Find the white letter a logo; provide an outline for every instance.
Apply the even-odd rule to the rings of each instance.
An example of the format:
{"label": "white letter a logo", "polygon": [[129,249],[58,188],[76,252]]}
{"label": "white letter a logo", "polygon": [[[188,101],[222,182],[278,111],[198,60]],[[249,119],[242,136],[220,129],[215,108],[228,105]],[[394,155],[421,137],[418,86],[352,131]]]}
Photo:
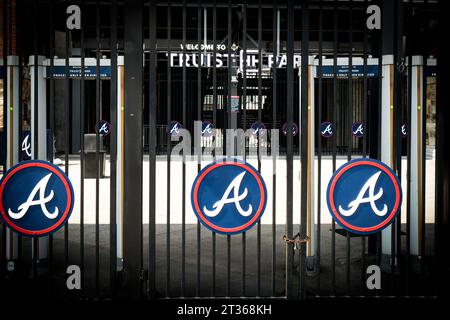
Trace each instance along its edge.
{"label": "white letter a logo", "polygon": [[[383,188],[380,188],[376,195],[375,192],[376,183],[381,173],[381,170],[370,177],[366,182],[360,191],[356,199],[352,201],[348,204],[348,210],[343,209],[342,206],[339,206],[339,212],[344,216],[350,216],[354,214],[361,204],[369,202],[374,213],[379,216],[384,216],[387,212],[388,209],[385,203],[382,210],[378,210],[375,203],[376,200],[380,199],[383,194]],[[365,198],[364,196],[368,189],[369,195]]]}
{"label": "white letter a logo", "polygon": [[[11,218],[16,219],[21,219],[28,211],[31,206],[40,205],[43,213],[49,219],[55,219],[58,215],[59,211],[57,207],[55,207],[54,213],[50,213],[47,209],[45,204],[51,201],[54,195],[54,191],[52,189],[50,193],[46,198],[45,194],[45,190],[52,173],[50,173],[42,178],[36,185],[31,192],[27,200],[18,207],[19,212],[16,213],[8,209],[8,213]],[[39,191],[39,200],[34,200],[35,196]]]}
{"label": "white letter a logo", "polygon": [[[248,209],[244,211],[241,206],[240,203],[241,200],[245,199],[248,193],[248,189],[246,187],[241,195],[239,195],[239,189],[243,178],[246,172],[244,171],[235,177],[229,185],[223,195],[222,198],[213,205],[214,210],[208,210],[205,205],[203,209],[205,214],[210,217],[214,217],[218,215],[222,210],[225,204],[234,203],[238,211],[241,215],[246,217],[252,214],[252,205],[249,205]],[[232,190],[234,197],[232,198],[228,198]]]}

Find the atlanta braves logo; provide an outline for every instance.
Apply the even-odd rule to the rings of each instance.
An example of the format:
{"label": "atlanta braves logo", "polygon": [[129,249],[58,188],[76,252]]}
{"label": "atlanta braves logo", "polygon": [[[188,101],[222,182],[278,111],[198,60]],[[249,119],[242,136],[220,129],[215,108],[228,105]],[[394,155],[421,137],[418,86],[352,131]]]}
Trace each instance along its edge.
{"label": "atlanta braves logo", "polygon": [[407,130],[408,128],[406,124],[403,124],[401,127],[401,136],[402,138],[406,138],[407,136]]}
{"label": "atlanta braves logo", "polygon": [[388,226],[395,218],[401,206],[402,194],[400,183],[394,172],[387,166],[378,160],[368,159],[358,159],[348,162],[337,170],[330,180],[327,191],[327,201],[328,207],[335,221],[349,231],[361,234],[368,234],[377,232]]}
{"label": "atlanta braves logo", "polygon": [[[382,171],[379,171],[369,178],[362,188],[358,194],[357,198],[349,203],[348,206],[351,209],[347,210],[343,209],[341,205],[339,207],[339,212],[344,216],[350,216],[354,214],[361,204],[365,203],[369,203],[374,213],[379,216],[384,216],[387,212],[387,208],[386,204],[383,204],[383,209],[379,210],[376,205],[376,201],[382,197],[383,193],[383,188],[380,188],[376,195],[375,192],[376,183]],[[365,198],[364,196],[368,190],[369,196]]]}
{"label": "atlanta braves logo", "polygon": [[27,157],[31,157],[31,142],[30,140],[31,134],[26,134],[22,142],[21,149],[25,153]]}
{"label": "atlanta braves logo", "polygon": [[212,123],[208,121],[204,121],[203,123],[202,121],[202,126],[201,133],[203,137],[209,137],[214,135],[215,133],[215,129]]}
{"label": "atlanta braves logo", "polygon": [[328,138],[332,136],[334,131],[334,127],[332,123],[328,121],[321,123],[320,129],[321,135],[326,138]]}
{"label": "atlanta braves logo", "polygon": [[354,122],[352,126],[352,134],[359,138],[363,137],[364,135],[364,127],[362,122]]}
{"label": "atlanta braves logo", "polygon": [[[243,210],[239,202],[246,198],[248,191],[247,187],[240,196],[239,193],[239,189],[243,178],[246,172],[243,172],[238,175],[234,179],[229,185],[222,197],[222,199],[216,202],[213,206],[214,210],[210,211],[206,207],[205,205],[203,209],[206,215],[210,217],[214,217],[220,213],[225,205],[230,203],[234,203],[239,214],[243,216],[249,216],[252,212],[252,206],[250,203],[247,210]],[[228,198],[232,190],[235,197],[232,198]]]}
{"label": "atlanta braves logo", "polygon": [[267,191],[263,180],[259,173],[250,165],[233,159],[234,160],[215,162],[207,166],[200,171],[192,186],[191,199],[192,207],[200,222],[208,228],[215,232],[226,234],[234,234],[244,232],[253,226],[261,217],[264,211],[267,199]]}
{"label": "atlanta braves logo", "polygon": [[108,135],[110,134],[111,128],[111,126],[108,121],[102,120],[97,124],[97,130],[99,134]]}
{"label": "atlanta braves logo", "polygon": [[[295,136],[298,134],[299,130],[298,126],[297,124],[293,122],[292,125],[292,135]],[[288,123],[284,123],[282,127],[282,131],[285,136],[288,134]]]}
{"label": "atlanta braves logo", "polygon": [[[49,212],[45,204],[52,200],[54,195],[53,189],[48,196],[45,196],[45,192],[47,185],[52,173],[50,173],[43,177],[36,185],[31,192],[27,200],[18,207],[19,211],[20,210],[17,214],[10,209],[8,209],[8,213],[11,218],[16,220],[22,218],[29,210],[31,206],[40,205],[43,214],[49,219],[55,219],[58,214],[59,210],[56,206],[52,213]],[[39,192],[39,200],[34,200],[38,192]]]}
{"label": "atlanta braves logo", "polygon": [[251,132],[252,135],[256,137],[265,135],[266,132],[266,128],[264,124],[260,122],[254,122],[251,126],[250,128]]}
{"label": "atlanta braves logo", "polygon": [[179,135],[180,131],[179,130],[184,127],[178,122],[176,121],[171,121],[167,124],[166,131],[169,135],[171,135],[175,136]]}
{"label": "atlanta braves logo", "polygon": [[36,237],[47,235],[54,232],[64,225],[70,216],[73,207],[74,197],[73,189],[69,179],[59,168],[50,163],[38,160],[31,160],[22,162],[8,170],[0,181],[0,215],[5,224],[15,231],[24,235]]}

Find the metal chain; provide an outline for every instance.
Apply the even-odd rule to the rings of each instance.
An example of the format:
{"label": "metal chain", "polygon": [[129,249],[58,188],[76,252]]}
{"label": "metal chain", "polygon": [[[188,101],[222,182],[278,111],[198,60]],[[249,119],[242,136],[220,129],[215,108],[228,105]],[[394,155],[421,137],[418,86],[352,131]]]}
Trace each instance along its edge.
{"label": "metal chain", "polygon": [[289,238],[285,235],[284,234],[283,239],[286,243],[295,244],[307,243],[310,239],[309,235],[308,237],[307,235],[306,238],[300,238],[300,233],[297,233],[293,238]]}

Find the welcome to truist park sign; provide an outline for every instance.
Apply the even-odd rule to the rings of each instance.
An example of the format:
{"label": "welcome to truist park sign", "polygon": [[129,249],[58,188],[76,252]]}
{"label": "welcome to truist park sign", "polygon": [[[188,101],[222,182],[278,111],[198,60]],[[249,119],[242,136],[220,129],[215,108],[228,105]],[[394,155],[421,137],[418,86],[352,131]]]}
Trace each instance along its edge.
{"label": "welcome to truist park sign", "polygon": [[[200,45],[201,54],[198,51],[198,44],[186,44],[186,52],[181,51],[175,52],[170,52],[170,63],[171,67],[198,67],[199,65],[206,68],[214,67],[214,61],[217,68],[227,68],[230,64],[229,57],[233,63],[230,66],[238,66],[242,70],[244,66],[243,65],[245,59],[247,69],[258,69],[260,61],[258,51],[254,49],[247,49],[247,56],[244,60],[244,51],[233,44],[231,48],[230,58],[226,51],[226,46],[220,44],[216,46],[215,61],[214,58],[213,45],[211,44],[206,45],[206,51],[204,43]],[[279,68],[285,68],[287,64],[287,58],[286,54],[280,54],[277,59],[275,53],[262,52],[262,67],[267,68],[271,68],[275,65]],[[298,68],[300,66],[301,56],[300,54],[294,54],[294,68]],[[184,45],[180,45],[182,51]]]}
{"label": "welcome to truist park sign", "polygon": [[[186,44],[186,51],[177,51],[170,52],[169,62],[171,67],[188,67],[199,68],[199,63],[201,67],[208,68],[214,67],[214,63],[217,68],[236,67],[243,72],[245,62],[246,69],[248,73],[257,72],[260,64],[263,71],[274,67],[279,68],[286,68],[287,64],[287,56],[284,52],[277,56],[275,53],[263,51],[260,57],[257,49],[247,49],[245,58],[243,49],[239,49],[234,43],[231,47],[230,57],[224,44],[217,44],[214,58],[213,44],[201,44],[199,49],[198,44]],[[348,65],[338,64],[335,69],[337,77],[344,77],[348,76]],[[374,77],[378,75],[378,65],[371,63],[366,66],[367,77]],[[364,65],[355,63],[352,67],[352,75],[357,77],[364,75]],[[323,64],[322,69],[323,77],[333,77],[334,71],[334,66]],[[294,54],[293,59],[293,68],[298,69],[301,65],[301,54]],[[183,50],[183,45],[179,47]]]}

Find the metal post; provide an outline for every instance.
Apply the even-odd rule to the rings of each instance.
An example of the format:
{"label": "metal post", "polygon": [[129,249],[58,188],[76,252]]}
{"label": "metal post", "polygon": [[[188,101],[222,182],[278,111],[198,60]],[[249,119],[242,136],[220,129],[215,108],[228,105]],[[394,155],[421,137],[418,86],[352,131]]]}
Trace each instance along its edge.
{"label": "metal post", "polygon": [[[395,21],[395,3],[390,1],[384,0],[383,3],[382,27],[383,25],[382,40],[382,52],[381,107],[381,114],[380,121],[381,125],[380,144],[380,160],[392,167],[394,167],[394,100],[394,55],[395,33],[394,23]],[[391,269],[391,259],[394,254],[395,246],[392,246],[392,239],[395,239],[395,228],[389,226],[381,232],[381,267],[386,271]]]}
{"label": "metal post", "polygon": [[123,234],[124,212],[124,145],[125,127],[124,86],[124,57],[120,55],[117,59],[117,100],[116,106],[117,110],[116,115],[117,128],[116,130],[117,138],[116,177],[116,222],[117,226],[116,230],[117,262],[117,271],[122,271],[123,267]]}
{"label": "metal post", "polygon": [[155,216],[156,218],[155,208],[156,198],[155,200],[156,190],[156,112],[157,105],[156,88],[156,39],[156,7],[154,1],[151,1],[149,16],[150,39],[149,58],[149,140],[149,179],[150,183],[149,190],[149,198],[150,202],[149,211],[149,255],[148,259],[149,267],[149,297],[152,298],[155,296],[156,254],[156,243]]}
{"label": "metal post", "polygon": [[141,283],[140,273],[142,265],[142,187],[143,159],[142,155],[143,131],[142,113],[143,107],[142,95],[143,73],[143,32],[142,1],[126,0],[124,4],[124,57],[125,61],[124,76],[125,97],[124,112],[124,172],[123,209],[124,213],[123,230],[123,250],[125,278],[125,292],[129,298],[141,298]]}
{"label": "metal post", "polygon": [[[381,123],[381,161],[382,161],[392,167],[394,162],[394,156],[393,152],[394,144],[394,137],[393,133],[394,127],[394,97],[393,88],[394,74],[393,55],[383,55],[382,60],[382,92]],[[392,228],[390,226],[382,231],[382,266],[390,266],[391,246],[391,236]]]}
{"label": "metal post", "polygon": [[[286,185],[287,183],[287,199],[286,203],[287,207],[286,218],[286,236],[290,239],[293,235],[293,137],[292,133],[293,121],[294,85],[293,72],[294,38],[294,8],[293,1],[289,0],[287,7],[287,122],[288,126],[287,139],[287,154],[286,152],[287,169],[286,173],[287,177]],[[293,243],[286,243],[286,255],[286,280],[285,284],[286,288],[286,295],[288,299],[294,298],[292,271],[293,263]]]}
{"label": "metal post", "polygon": [[[317,241],[315,268],[317,270],[316,295],[320,295],[320,287],[321,283],[320,268],[321,246],[321,198],[322,182],[321,178],[322,166],[322,141],[320,129],[320,125],[322,121],[323,85],[323,71],[322,69],[323,59],[323,4],[320,0],[319,15],[319,50],[317,71],[318,83],[318,101],[316,122],[318,130],[316,131],[317,143],[318,165],[317,196],[317,233],[314,239]],[[313,183],[313,188],[315,187]],[[313,153],[314,155],[314,148]]]}
{"label": "metal post", "polygon": [[422,222],[422,217],[425,213],[422,210],[422,204],[424,200],[422,197],[422,191],[425,181],[422,181],[422,173],[425,164],[422,155],[422,151],[425,146],[422,143],[424,133],[422,129],[423,111],[422,103],[423,83],[422,79],[423,67],[423,56],[412,56],[408,63],[412,64],[410,69],[412,73],[408,76],[411,77],[411,88],[410,92],[411,96],[410,125],[409,131],[411,136],[410,139],[410,185],[409,201],[410,211],[410,227],[409,231],[410,235],[409,239],[410,243],[410,254],[415,257],[415,261],[411,261],[412,265],[419,263],[416,259],[420,259],[423,253],[421,252],[422,232],[423,225]]}
{"label": "metal post", "polygon": [[[310,108],[309,94],[302,94],[301,99],[301,107],[300,111],[301,117],[301,122],[300,126],[301,134],[301,188],[302,192],[300,196],[301,197],[300,228],[299,233],[301,239],[305,239],[307,235],[308,198],[307,193],[303,191],[308,189],[308,170],[310,167],[310,160],[308,157],[308,141],[305,141],[310,134],[307,132],[310,125],[308,119],[311,107]],[[302,3],[302,30],[301,53],[301,92],[308,93],[309,65],[309,19],[308,0],[304,0]],[[306,243],[300,243],[299,261],[300,265],[299,276],[299,295],[302,300],[306,297]],[[292,131],[292,127],[288,125],[288,130]]]}
{"label": "metal post", "polygon": [[[47,119],[46,96],[46,81],[44,77],[46,73],[46,63],[44,63],[45,57],[33,55],[29,59],[31,86],[31,112],[31,149],[32,159],[47,160]],[[47,258],[48,238],[41,238],[35,241],[39,243],[39,256],[35,259],[42,259]],[[35,65],[35,59],[37,56],[37,62]],[[40,114],[36,114],[37,110]],[[35,107],[37,103],[37,108]]]}
{"label": "metal post", "polygon": [[[306,182],[307,180],[306,189],[306,214],[306,220],[301,222],[306,224],[306,233],[309,238],[306,250],[307,261],[306,262],[308,271],[313,272],[315,268],[315,254],[316,248],[315,225],[315,216],[314,199],[315,195],[314,188],[314,165],[315,143],[314,130],[315,132],[315,125],[314,121],[315,115],[314,79],[317,72],[313,56],[308,57],[307,74],[307,90],[305,92],[307,103],[307,112],[306,121],[307,127],[306,132],[307,132],[305,140],[301,142],[306,144],[306,155],[307,161]],[[300,84],[299,92],[300,102],[303,98],[302,78],[301,69],[299,69]],[[299,123],[303,123],[302,115],[300,112],[300,119]]]}
{"label": "metal post", "polygon": [[[118,139],[117,128],[117,117],[120,112],[117,107],[119,99],[118,98],[118,73],[117,38],[117,0],[113,0],[111,4],[111,31],[110,35],[111,61],[110,103],[110,114],[111,124],[114,129],[111,135],[110,166],[111,173],[110,184],[110,240],[109,244],[110,248],[110,294],[112,298],[115,294],[116,290],[117,256],[117,196],[117,145]],[[82,109],[84,113],[84,101],[82,101]],[[84,52],[82,52],[82,58],[84,58]],[[83,89],[84,83],[81,88]]]}
{"label": "metal post", "polygon": [[[5,71],[8,79],[4,90],[8,92],[6,103],[7,110],[6,117],[6,135],[7,139],[6,150],[6,169],[8,169],[19,162],[19,141],[20,137],[19,128],[20,115],[19,110],[19,62],[19,57],[15,56],[8,56],[6,60]],[[10,249],[6,251],[6,257],[8,261],[7,270],[12,271],[15,269],[14,262],[19,257],[18,252],[19,248],[18,243],[18,235],[7,228],[6,233],[6,246]]]}

